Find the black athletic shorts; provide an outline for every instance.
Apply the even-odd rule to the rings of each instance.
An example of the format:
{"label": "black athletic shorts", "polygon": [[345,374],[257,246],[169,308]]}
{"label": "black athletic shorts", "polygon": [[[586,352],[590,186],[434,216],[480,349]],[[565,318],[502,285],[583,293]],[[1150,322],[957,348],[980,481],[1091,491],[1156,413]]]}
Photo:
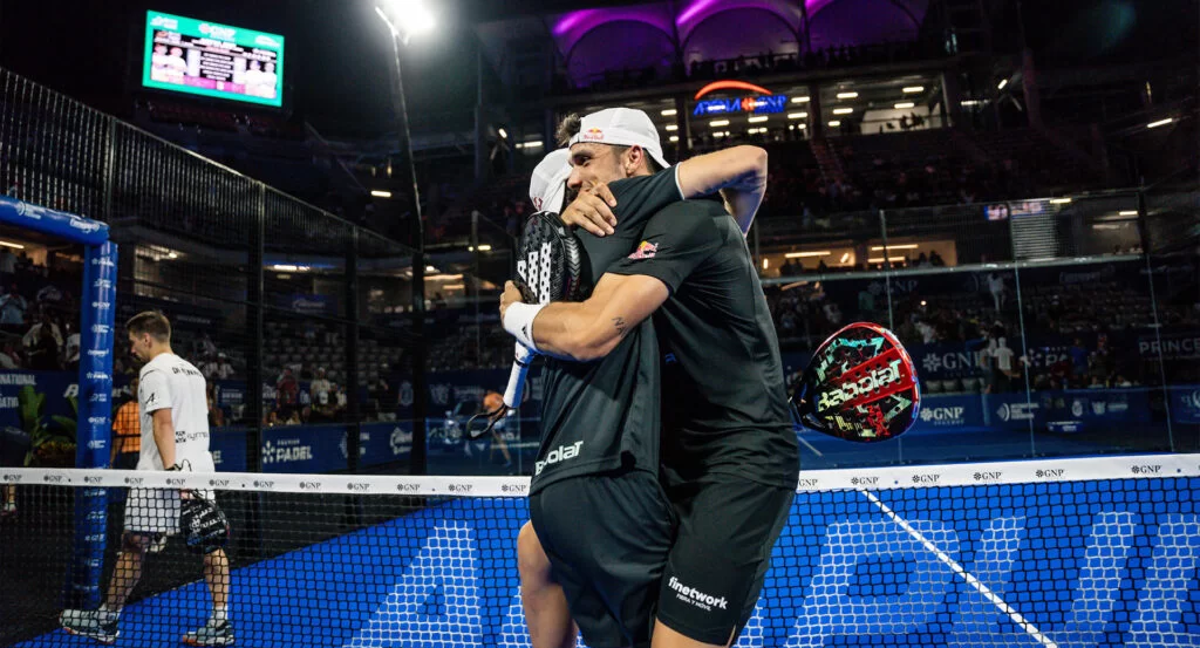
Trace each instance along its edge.
{"label": "black athletic shorts", "polygon": [[674,513],[655,474],[639,470],[625,470],[617,472],[573,477],[548,485],[529,497],[530,519],[552,566],[553,577],[563,588],[571,614],[578,626],[587,645],[593,648],[641,647],[650,645],[651,622],[675,528]]}
{"label": "black athletic shorts", "polygon": [[670,487],[668,493],[679,519],[677,533],[662,580],[658,604],[657,618],[674,630],[696,641],[722,645],[742,629],[753,613],[770,561],[771,551],[787,520],[795,493],[793,489],[769,486],[730,475],[714,474],[704,480]]}

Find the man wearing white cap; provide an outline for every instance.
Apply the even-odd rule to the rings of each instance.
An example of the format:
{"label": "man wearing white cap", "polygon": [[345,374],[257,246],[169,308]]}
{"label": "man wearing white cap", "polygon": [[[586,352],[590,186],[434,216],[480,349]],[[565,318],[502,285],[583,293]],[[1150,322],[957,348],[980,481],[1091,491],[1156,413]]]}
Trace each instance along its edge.
{"label": "man wearing white cap", "polygon": [[[621,345],[626,332],[655,315],[655,332],[667,360],[662,370],[663,426],[663,485],[679,525],[661,572],[653,646],[729,646],[751,615],[769,563],[770,552],[790,509],[798,467],[797,443],[789,421],[777,340],[755,268],[742,237],[765,192],[765,153],[758,167],[739,173],[725,196],[727,209],[737,216],[738,227],[713,203],[687,201],[669,205],[649,219],[630,255],[609,266],[586,301],[542,306],[521,304],[519,292],[506,288],[501,307],[505,328],[533,350],[556,357],[594,362]],[[565,122],[560,134],[570,135],[572,171],[567,186],[579,189],[648,173],[655,162],[656,132],[646,116],[619,109]],[[685,164],[673,169],[678,196],[689,197],[727,184],[693,175]],[[558,574],[552,540],[540,527],[537,532]],[[624,204],[616,188],[618,212]]]}
{"label": "man wearing white cap", "polygon": [[[534,648],[574,645],[572,615],[593,648],[649,645],[650,618],[673,539],[675,515],[658,482],[659,402],[659,353],[649,319],[624,332],[598,362],[582,363],[550,358],[543,373],[542,443],[531,488],[530,508],[534,526],[526,525],[519,538],[523,601]],[[555,170],[562,153],[551,153],[534,174],[530,199],[542,209],[556,211],[565,180],[571,191],[587,190],[561,213],[564,221],[608,237],[579,232],[593,277],[599,277],[635,248],[646,254],[637,244],[650,217],[672,202],[729,187],[731,204],[748,206],[738,220],[747,227],[762,196],[766,158],[761,148],[741,147],[694,158],[665,173],[653,173],[666,165],[654,126],[642,112],[617,108],[584,119],[588,141],[571,148],[573,168]],[[575,179],[587,177],[586,168],[603,180],[633,179],[614,183],[610,193],[600,184]],[[584,519],[567,511],[588,510]],[[621,218],[616,220],[609,209],[615,206]]]}

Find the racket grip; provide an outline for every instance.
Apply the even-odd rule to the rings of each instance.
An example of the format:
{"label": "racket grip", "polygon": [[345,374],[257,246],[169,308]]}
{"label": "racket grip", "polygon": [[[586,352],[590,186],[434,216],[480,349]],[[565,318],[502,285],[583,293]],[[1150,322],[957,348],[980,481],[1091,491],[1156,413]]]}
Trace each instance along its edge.
{"label": "racket grip", "polygon": [[526,347],[518,342],[514,346],[514,361],[503,399],[504,404],[508,407],[514,409],[520,405],[527,373],[534,354]]}

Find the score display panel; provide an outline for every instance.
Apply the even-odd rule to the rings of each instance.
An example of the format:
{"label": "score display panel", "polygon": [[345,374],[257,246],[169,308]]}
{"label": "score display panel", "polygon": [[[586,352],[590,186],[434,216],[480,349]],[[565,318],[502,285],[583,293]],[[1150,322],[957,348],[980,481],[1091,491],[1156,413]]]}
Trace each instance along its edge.
{"label": "score display panel", "polygon": [[148,11],[147,16],[142,83],[144,87],[219,98],[281,108],[284,56],[284,36],[152,11]]}

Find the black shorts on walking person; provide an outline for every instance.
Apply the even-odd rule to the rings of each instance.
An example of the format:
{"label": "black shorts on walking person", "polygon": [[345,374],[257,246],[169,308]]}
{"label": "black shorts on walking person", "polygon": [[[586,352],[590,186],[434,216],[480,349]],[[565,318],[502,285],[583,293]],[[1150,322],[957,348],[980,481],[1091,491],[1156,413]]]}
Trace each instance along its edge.
{"label": "black shorts on walking person", "polygon": [[752,615],[770,563],[771,551],[788,518],[795,490],[769,485],[726,474],[715,474],[701,481],[685,483],[669,488],[668,492],[678,517],[678,530],[664,570],[656,618],[670,628],[692,639],[706,643],[723,645],[739,633]]}
{"label": "black shorts on walking person", "polygon": [[555,482],[530,495],[530,518],[552,566],[554,580],[562,586],[572,615],[587,645],[593,648],[649,647],[653,615],[675,530],[675,516],[655,473],[634,469],[573,477]]}

